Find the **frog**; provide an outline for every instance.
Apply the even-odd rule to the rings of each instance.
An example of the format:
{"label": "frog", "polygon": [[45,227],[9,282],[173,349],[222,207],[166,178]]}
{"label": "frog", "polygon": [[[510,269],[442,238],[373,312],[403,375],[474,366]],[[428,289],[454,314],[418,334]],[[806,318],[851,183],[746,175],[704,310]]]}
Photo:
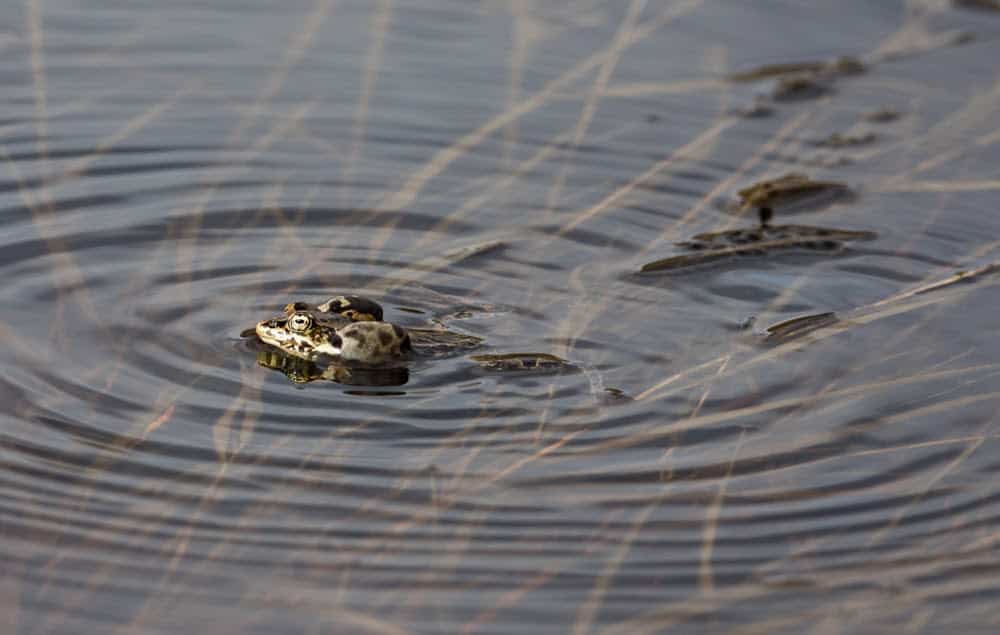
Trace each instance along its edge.
{"label": "frog", "polygon": [[[349,339],[356,339],[371,332],[384,340],[385,336],[379,336],[376,332],[386,330],[380,327],[362,326],[350,326],[351,324],[368,322],[382,323],[384,312],[380,304],[370,299],[351,295],[337,295],[318,305],[313,305],[301,301],[285,304],[284,311],[287,316],[297,312],[308,313],[320,321],[323,325],[339,331],[345,329]],[[395,326],[392,338],[400,340],[400,349],[397,356],[412,350],[415,342],[421,354],[439,357],[479,347],[484,340],[479,337],[449,330],[440,325],[429,325],[420,327],[407,327],[404,332],[401,327]],[[405,337],[410,343],[402,342]],[[387,344],[392,347],[392,341]]]}
{"label": "frog", "polygon": [[[274,348],[263,358],[258,356],[259,364],[282,371],[293,383],[304,383],[318,379],[328,379],[342,383],[365,383],[369,378],[361,369],[370,371],[398,368],[398,363],[417,355],[436,357],[451,355],[481,347],[483,338],[449,330],[440,326],[412,327],[405,328],[383,321],[384,311],[378,303],[363,297],[342,295],[316,305],[301,301],[286,304],[281,315],[258,322],[256,326],[241,333],[244,338],[254,338]],[[539,371],[550,372],[574,368],[569,361],[547,353],[475,354],[468,358],[485,371]],[[397,376],[387,378],[377,377],[378,385],[396,385]],[[284,355],[295,359],[281,360],[276,355]]]}
{"label": "frog", "polygon": [[277,348],[292,356],[311,361],[333,358],[348,362],[359,362],[367,364],[380,364],[399,358],[412,349],[409,335],[402,327],[385,322],[365,319],[352,321],[339,312],[326,316],[291,305],[286,315],[260,321],[254,331],[261,341]]}

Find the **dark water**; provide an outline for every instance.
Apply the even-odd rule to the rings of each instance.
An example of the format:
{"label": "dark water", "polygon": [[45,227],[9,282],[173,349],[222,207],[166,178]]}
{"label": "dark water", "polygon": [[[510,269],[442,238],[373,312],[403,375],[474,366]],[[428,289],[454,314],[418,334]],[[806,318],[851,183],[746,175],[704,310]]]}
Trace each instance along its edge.
{"label": "dark water", "polygon": [[[348,1],[226,3],[25,1],[0,16],[0,201],[2,294],[0,408],[0,595],[5,633],[509,633],[741,633],[996,632],[1000,373],[995,275],[917,295],[900,295],[999,258],[1000,14],[932,2]],[[391,391],[319,381],[300,388],[260,365],[236,334],[295,298],[316,301],[347,290],[378,298],[392,321],[415,324],[473,306],[449,325],[486,338],[488,352],[535,351],[568,357],[581,373],[490,375],[460,356],[412,362],[408,383]],[[799,251],[731,260],[668,275],[634,275],[643,263],[675,253],[673,242],[747,221],[721,212],[717,203],[755,180],[791,172],[849,183],[853,200],[788,220],[877,233],[879,238],[830,253]],[[765,64],[833,59],[854,54],[870,64],[866,74],[838,78],[812,98],[772,103],[770,117],[734,116],[768,86],[729,83],[724,76]],[[767,347],[737,327],[752,314],[760,326],[803,313],[837,311],[846,322],[785,346]],[[819,147],[815,141],[854,130],[873,137],[853,147]],[[862,121],[880,107],[899,112],[891,123]]]}

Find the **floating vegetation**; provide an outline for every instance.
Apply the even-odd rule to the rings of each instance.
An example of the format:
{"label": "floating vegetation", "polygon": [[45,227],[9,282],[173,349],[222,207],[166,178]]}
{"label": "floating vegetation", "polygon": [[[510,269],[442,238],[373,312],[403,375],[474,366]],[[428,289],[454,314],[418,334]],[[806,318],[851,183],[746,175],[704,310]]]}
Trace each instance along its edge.
{"label": "floating vegetation", "polygon": [[916,288],[897,297],[906,297],[925,294],[961,283],[970,283],[978,281],[978,279],[1000,271],[1000,263],[990,263],[968,271],[959,271],[949,278]]}
{"label": "floating vegetation", "polygon": [[849,199],[854,194],[846,183],[835,181],[817,180],[801,173],[789,173],[779,177],[760,181],[737,192],[737,200],[725,203],[721,206],[724,211],[740,214],[756,210],[763,226],[771,220],[775,212],[786,213],[809,210],[814,211],[824,208],[834,203]]}
{"label": "floating vegetation", "polygon": [[532,371],[536,370],[551,371],[557,371],[575,368],[571,363],[564,359],[548,353],[507,353],[505,354],[487,354],[471,355],[469,359],[479,364],[481,368],[492,371]]}
{"label": "floating vegetation", "polygon": [[877,140],[877,136],[874,132],[868,131],[861,131],[852,133],[834,133],[826,137],[820,139],[813,142],[813,144],[820,147],[837,148],[844,148],[861,146],[871,144]]}
{"label": "floating vegetation", "polygon": [[[971,270],[957,272],[949,277],[911,289],[874,303],[854,308],[845,314],[843,319],[834,312],[824,312],[799,316],[770,325],[762,333],[758,333],[766,343],[780,344],[836,324],[845,327],[855,324],[864,324],[908,309],[908,305],[922,306],[922,303],[911,304],[915,298],[950,288],[960,284],[967,284],[977,282],[990,275],[1000,272],[1000,263],[993,262],[983,265]],[[754,318],[750,318],[746,323],[746,330],[752,327]]]}
{"label": "floating vegetation", "polygon": [[875,232],[795,225],[765,226],[699,234],[676,245],[694,252],[677,255],[647,263],[639,269],[643,273],[669,271],[683,269],[739,256],[758,256],[795,248],[823,252],[839,251],[849,241],[877,239]]}
{"label": "floating vegetation", "polygon": [[610,403],[628,401],[632,400],[632,397],[622,390],[615,387],[604,387],[602,393],[603,391],[604,400]]}
{"label": "floating vegetation", "polygon": [[861,117],[865,121],[875,123],[887,123],[895,121],[901,118],[902,114],[899,110],[889,107],[883,107],[866,113]]}
{"label": "floating vegetation", "polygon": [[769,326],[763,335],[766,342],[773,343],[780,343],[803,336],[814,331],[834,324],[840,321],[834,311],[821,313],[795,317]]}
{"label": "floating vegetation", "polygon": [[832,91],[836,77],[861,74],[867,70],[867,65],[858,58],[848,56],[829,61],[814,61],[768,64],[728,75],[726,80],[736,83],[751,83],[756,85],[755,93],[730,109],[730,114],[747,118],[768,116],[773,112],[772,103],[782,103],[802,101],[814,99],[827,95]]}
{"label": "floating vegetation", "polygon": [[870,240],[876,238],[878,234],[869,231],[847,230],[825,227],[802,225],[779,225],[719,231],[696,234],[691,239],[677,243],[679,246],[694,250],[717,249],[733,246],[751,245],[786,240],[822,241],[826,240],[839,241]]}
{"label": "floating vegetation", "polygon": [[775,101],[780,102],[798,101],[815,99],[829,93],[832,88],[832,84],[827,77],[815,74],[802,73],[780,77],[774,80],[766,94]]}
{"label": "floating vegetation", "polygon": [[735,82],[754,82],[790,76],[815,75],[833,76],[838,75],[856,75],[866,72],[867,66],[861,59],[851,56],[844,56],[831,61],[814,61],[768,64],[728,75],[727,80]]}

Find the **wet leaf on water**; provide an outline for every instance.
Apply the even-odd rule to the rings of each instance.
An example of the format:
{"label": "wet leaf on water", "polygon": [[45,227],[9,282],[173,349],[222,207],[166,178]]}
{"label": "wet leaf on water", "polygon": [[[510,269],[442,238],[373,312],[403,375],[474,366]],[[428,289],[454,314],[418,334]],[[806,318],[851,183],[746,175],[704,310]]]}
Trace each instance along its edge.
{"label": "wet leaf on water", "polygon": [[833,311],[796,317],[768,326],[765,332],[765,340],[770,342],[785,341],[802,336],[818,329],[837,323],[839,319]]}
{"label": "wet leaf on water", "polygon": [[517,370],[552,370],[572,367],[571,363],[564,359],[548,353],[532,353],[481,354],[469,356],[469,359],[477,363],[484,369],[508,371]]}
{"label": "wet leaf on water", "polygon": [[840,241],[863,240],[871,240],[877,238],[877,233],[863,230],[846,230],[828,227],[801,225],[778,225],[700,233],[693,236],[689,240],[676,243],[680,246],[697,249],[720,247],[798,239],[810,241],[824,239]]}
{"label": "wet leaf on water", "polygon": [[640,269],[641,273],[677,270],[704,264],[736,256],[759,255],[795,248],[823,252],[833,252],[841,249],[847,241],[877,239],[877,233],[868,231],[841,230],[833,228],[787,225],[697,234],[691,240],[678,243],[680,246],[694,251],[657,260],[643,265]]}
{"label": "wet leaf on water", "polygon": [[853,75],[865,72],[868,68],[860,59],[850,56],[844,56],[831,61],[812,61],[769,64],[764,65],[728,75],[727,80],[735,82],[752,82],[778,78],[789,75],[808,74]]}
{"label": "wet leaf on water", "polygon": [[738,202],[729,205],[729,211],[744,211],[750,209],[765,207],[775,209],[787,213],[793,208],[797,210],[825,207],[833,203],[849,198],[852,194],[850,187],[845,182],[814,179],[802,173],[788,173],[779,177],[761,180],[737,192]]}
{"label": "wet leaf on water", "polygon": [[874,123],[887,123],[895,121],[902,117],[902,113],[894,108],[884,107],[866,113],[862,116],[862,120]]}
{"label": "wet leaf on water", "polygon": [[834,133],[826,137],[817,140],[812,143],[815,145],[821,147],[839,148],[854,147],[870,144],[877,140],[877,134],[868,131],[853,133]]}

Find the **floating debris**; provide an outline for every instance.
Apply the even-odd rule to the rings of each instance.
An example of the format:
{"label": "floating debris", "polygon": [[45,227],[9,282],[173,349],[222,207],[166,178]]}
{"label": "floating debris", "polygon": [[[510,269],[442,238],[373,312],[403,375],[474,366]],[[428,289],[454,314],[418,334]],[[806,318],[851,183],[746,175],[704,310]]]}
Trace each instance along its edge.
{"label": "floating debris", "polygon": [[496,371],[541,370],[549,371],[575,368],[572,364],[563,358],[547,353],[507,353],[505,354],[485,354],[473,355],[468,358],[478,364],[482,368],[487,370]]}
{"label": "floating debris", "polygon": [[813,75],[856,75],[866,72],[867,66],[864,62],[854,56],[843,56],[831,61],[813,61],[770,64],[757,67],[728,75],[727,80],[735,82],[753,82],[783,77],[783,76],[808,74]]}
{"label": "floating debris", "polygon": [[605,387],[602,391],[599,401],[607,405],[633,401],[632,397],[624,391],[618,388],[612,387]]}
{"label": "floating debris", "polygon": [[814,141],[813,144],[820,147],[839,148],[855,147],[870,144],[877,140],[877,135],[870,131],[863,131],[854,133],[834,133],[824,138]]}
{"label": "floating debris", "polygon": [[864,114],[861,118],[865,121],[875,123],[887,123],[895,121],[902,117],[902,113],[894,108],[884,107]]}
{"label": "floating debris", "polygon": [[835,78],[866,72],[868,66],[858,58],[848,56],[829,61],[811,61],[773,64],[765,65],[728,75],[726,79],[733,83],[753,84],[755,89],[752,95],[737,97],[737,105],[729,109],[729,114],[746,118],[769,116],[773,111],[772,104],[815,99],[831,92]]}
{"label": "floating debris", "polygon": [[815,99],[829,93],[833,87],[823,76],[809,73],[802,73],[778,78],[772,83],[767,91],[767,96],[777,102],[784,102],[799,101]]}
{"label": "floating debris", "polygon": [[759,227],[698,234],[687,240],[676,244],[694,252],[677,255],[647,263],[640,268],[640,273],[661,272],[688,268],[738,256],[765,255],[772,252],[796,248],[824,252],[838,251],[844,247],[846,242],[860,240],[871,240],[877,238],[876,232],[847,230],[797,225]]}
{"label": "floating debris", "polygon": [[689,240],[675,243],[679,246],[695,250],[717,249],[729,247],[792,240],[816,241],[821,240],[843,241],[860,240],[869,240],[877,238],[877,233],[868,231],[847,230],[825,227],[802,225],[778,225],[719,231],[703,233],[692,236]]}
{"label": "floating debris", "polygon": [[813,314],[792,318],[769,326],[763,335],[766,342],[771,343],[782,343],[800,337],[824,327],[830,326],[840,321],[835,312],[825,312],[823,313]]}
{"label": "floating debris", "polygon": [[959,283],[968,283],[975,282],[977,278],[992,274],[1000,271],[1000,264],[995,263],[991,263],[973,270],[967,271],[959,271],[949,278],[933,283],[926,285],[911,291],[910,295],[921,295],[927,293]]}
{"label": "floating debris", "polygon": [[[866,323],[927,305],[922,302],[913,303],[907,309],[905,302],[919,296],[950,288],[960,284],[969,284],[1000,272],[1000,263],[992,262],[967,271],[960,271],[947,278],[923,285],[870,304],[855,308],[839,316],[832,312],[826,312],[801,316],[780,322],[770,326],[760,334],[765,342],[778,344],[836,324],[843,328]],[[938,301],[943,301],[949,296],[942,296]]]}
{"label": "floating debris", "polygon": [[790,173],[780,177],[761,181],[737,192],[738,202],[723,205],[724,211],[741,214],[754,209],[758,212],[762,225],[766,225],[773,216],[776,210],[785,213],[810,209],[814,211],[850,197],[852,193],[846,182],[815,180],[806,175],[798,173]]}

